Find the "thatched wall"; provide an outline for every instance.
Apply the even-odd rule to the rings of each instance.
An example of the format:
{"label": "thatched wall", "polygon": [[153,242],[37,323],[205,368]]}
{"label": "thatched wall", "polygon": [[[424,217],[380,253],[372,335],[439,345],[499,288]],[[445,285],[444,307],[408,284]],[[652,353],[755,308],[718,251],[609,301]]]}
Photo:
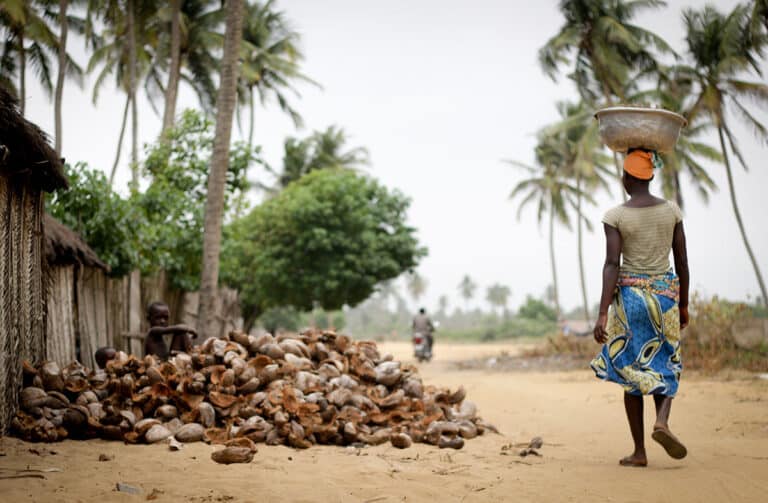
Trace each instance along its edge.
{"label": "thatched wall", "polygon": [[43,255],[43,192],[67,187],[61,163],[41,130],[26,120],[19,114],[16,100],[0,86],[0,433],[6,430],[15,412],[18,392],[21,384],[21,363],[25,358],[35,363],[44,357],[46,346],[45,334],[46,322],[44,277],[46,264]]}
{"label": "thatched wall", "polygon": [[47,296],[47,335],[46,358],[63,364],[77,359],[78,344],[76,328],[77,324],[77,317],[75,297],[75,265],[62,265],[51,268]]}
{"label": "thatched wall", "polygon": [[21,362],[25,359],[36,362],[44,357],[45,347],[45,318],[42,268],[43,264],[41,234],[42,199],[40,190],[13,184],[5,177],[0,175],[0,432],[5,430],[14,414],[18,390],[21,384]]}

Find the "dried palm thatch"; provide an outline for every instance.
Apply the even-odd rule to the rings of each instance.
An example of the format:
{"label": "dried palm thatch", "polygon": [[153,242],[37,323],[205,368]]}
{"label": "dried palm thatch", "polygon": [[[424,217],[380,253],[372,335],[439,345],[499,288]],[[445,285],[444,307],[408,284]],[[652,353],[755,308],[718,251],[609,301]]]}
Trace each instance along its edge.
{"label": "dried palm thatch", "polygon": [[109,273],[110,267],[99,259],[97,255],[90,247],[78,234],[46,212],[43,219],[44,237],[45,235],[44,248],[45,256],[49,265],[67,265],[76,264],[99,269]]}
{"label": "dried palm thatch", "polygon": [[0,258],[0,353],[0,432],[7,430],[14,413],[21,380],[20,363],[22,359],[37,361],[43,358],[45,350],[45,291],[43,283],[43,271],[44,267],[42,229],[43,207],[42,192],[67,187],[60,162],[41,130],[23,118],[18,112],[16,100],[5,90],[0,87]]}

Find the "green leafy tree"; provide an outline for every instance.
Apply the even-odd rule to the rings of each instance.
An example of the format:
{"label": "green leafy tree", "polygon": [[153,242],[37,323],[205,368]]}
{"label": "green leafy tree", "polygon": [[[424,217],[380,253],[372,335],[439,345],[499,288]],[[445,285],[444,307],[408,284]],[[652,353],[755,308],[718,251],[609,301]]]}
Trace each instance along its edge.
{"label": "green leafy tree", "polygon": [[704,115],[712,121],[717,129],[720,146],[727,177],[730,199],[739,230],[752,265],[763,299],[768,299],[768,294],[763,277],[749,242],[738,205],[728,152],[728,147],[746,170],[746,164],[731,129],[727,112],[735,113],[747,125],[752,128],[762,141],[768,141],[768,130],[753,113],[752,109],[743,103],[743,99],[750,99],[757,105],[768,107],[768,86],[763,82],[752,82],[744,79],[750,71],[762,77],[759,56],[759,52],[765,44],[765,36],[751,29],[750,11],[747,6],[739,4],[726,16],[709,5],[701,10],[687,9],[684,13],[688,54],[692,62],[689,72],[698,85],[698,93],[688,115],[693,121],[700,115]]}
{"label": "green leafy tree", "polygon": [[[112,274],[119,276],[136,269],[147,275],[161,269],[167,272],[172,286],[192,292],[198,288],[202,255],[203,217],[206,186],[213,146],[213,123],[199,112],[186,110],[163,141],[159,140],[148,149],[143,171],[152,178],[145,192],[134,191],[128,198],[123,198],[114,191],[102,172],[80,164],[66,168],[71,190],[54,193],[47,205],[51,214],[79,233],[112,269]],[[248,187],[246,175],[250,166],[260,161],[258,153],[243,143],[237,143],[230,149],[230,159],[226,182],[226,218],[231,219],[243,209],[245,192]]]}
{"label": "green leafy tree", "polygon": [[56,218],[79,234],[105,263],[110,266],[112,275],[120,276],[138,268],[146,268],[152,259],[143,253],[144,247],[140,230],[148,227],[144,212],[129,200],[114,192],[102,171],[89,168],[85,163],[78,163],[73,166],[65,164],[65,173],[71,189],[58,191],[48,197],[47,210]]}
{"label": "green leafy tree", "polygon": [[[144,238],[154,257],[155,266],[168,272],[172,285],[187,292],[199,289],[202,259],[202,239],[204,228],[204,215],[207,184],[214,144],[213,122],[199,112],[187,110],[182,113],[176,126],[168,131],[163,139],[155,143],[148,151],[144,167],[151,181],[144,193],[134,195],[135,202],[143,211],[150,225],[144,231]],[[243,194],[248,190],[247,172],[251,165],[260,161],[258,150],[252,150],[246,143],[238,142],[233,145],[229,152],[229,160],[225,186],[225,219],[229,220],[242,210],[245,203]]]}
{"label": "green leafy tree", "polygon": [[517,315],[522,318],[537,320],[557,321],[558,315],[556,311],[540,300],[527,295],[526,301],[520,308]]}
{"label": "green leafy tree", "polygon": [[370,296],[380,282],[397,277],[405,271],[413,269],[427,251],[418,245],[414,229],[405,224],[409,200],[397,191],[391,192],[371,178],[347,170],[325,169],[308,174],[256,208],[251,213],[227,227],[222,258],[222,281],[238,290],[248,325],[269,307],[291,306],[306,312],[317,306],[327,310],[339,309],[344,305],[354,306]]}

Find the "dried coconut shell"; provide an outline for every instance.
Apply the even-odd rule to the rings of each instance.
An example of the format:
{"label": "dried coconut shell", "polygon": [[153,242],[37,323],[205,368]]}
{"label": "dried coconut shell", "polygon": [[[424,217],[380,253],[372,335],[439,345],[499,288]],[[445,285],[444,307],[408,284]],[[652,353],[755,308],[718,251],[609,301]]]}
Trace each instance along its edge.
{"label": "dried coconut shell", "polygon": [[215,411],[213,407],[210,403],[206,402],[202,402],[197,406],[197,410],[199,414],[199,421],[204,427],[209,428],[213,427],[215,424]]}
{"label": "dried coconut shell", "polygon": [[39,374],[43,382],[43,385],[46,390],[60,391],[64,391],[64,381],[61,370],[56,362],[51,361],[47,361],[40,367]]}
{"label": "dried coconut shell", "polygon": [[178,416],[178,410],[175,406],[171,405],[162,405],[156,409],[154,416],[163,420],[163,421],[167,421],[174,418]]}
{"label": "dried coconut shell", "polygon": [[390,441],[393,446],[400,449],[409,448],[412,444],[412,440],[408,434],[404,433],[393,434],[390,438]]}
{"label": "dried coconut shell", "polygon": [[151,444],[159,442],[171,436],[173,434],[165,426],[161,425],[153,425],[145,434],[144,436],[147,443]]}
{"label": "dried coconut shell", "polygon": [[249,463],[253,460],[254,453],[249,447],[226,447],[223,449],[212,453],[211,456],[212,460],[221,464],[245,463]]}
{"label": "dried coconut shell", "polygon": [[201,424],[195,423],[190,423],[182,426],[179,430],[175,435],[175,437],[178,441],[187,443],[190,442],[197,442],[202,440],[205,430],[205,429]]}
{"label": "dried coconut shell", "polygon": [[44,389],[31,386],[22,390],[20,394],[20,403],[23,408],[28,410],[37,407],[42,407],[45,403],[48,396]]}
{"label": "dried coconut shell", "polygon": [[225,444],[226,447],[238,447],[245,448],[249,449],[252,453],[256,453],[258,450],[256,444],[250,439],[246,437],[239,437],[228,440]]}
{"label": "dried coconut shell", "polygon": [[148,418],[147,419],[143,419],[137,422],[134,426],[134,431],[140,436],[144,436],[149,429],[156,425],[160,425],[161,423],[158,419]]}

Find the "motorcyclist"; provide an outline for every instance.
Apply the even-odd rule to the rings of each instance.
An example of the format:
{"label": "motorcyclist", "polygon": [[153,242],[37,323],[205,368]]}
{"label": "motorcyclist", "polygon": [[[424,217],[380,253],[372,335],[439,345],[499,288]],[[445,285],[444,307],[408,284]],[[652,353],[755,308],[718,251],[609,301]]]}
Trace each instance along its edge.
{"label": "motorcyclist", "polygon": [[432,353],[433,341],[433,332],[436,330],[430,318],[426,314],[425,308],[420,308],[419,313],[413,318],[412,328],[414,333],[420,333],[426,337],[430,354]]}

